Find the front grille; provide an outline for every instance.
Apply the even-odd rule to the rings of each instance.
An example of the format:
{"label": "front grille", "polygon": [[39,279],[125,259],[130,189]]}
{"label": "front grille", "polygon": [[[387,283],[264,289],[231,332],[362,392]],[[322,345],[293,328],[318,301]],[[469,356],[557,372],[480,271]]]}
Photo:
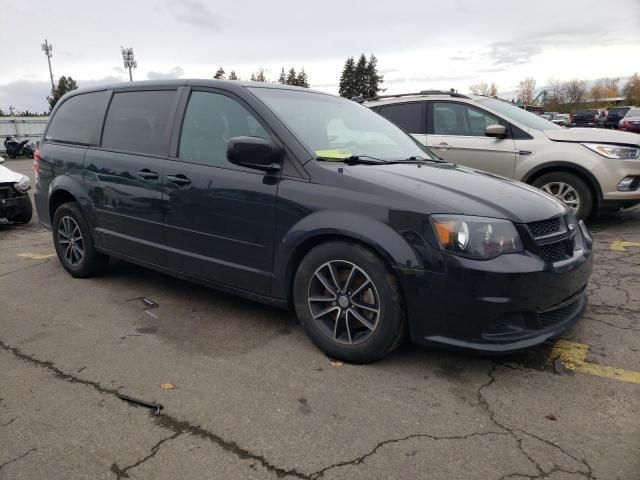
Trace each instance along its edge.
{"label": "front grille", "polygon": [[551,219],[533,222],[528,224],[527,225],[531,233],[535,238],[550,235],[554,233],[559,232],[561,227],[560,218],[556,217]]}
{"label": "front grille", "polygon": [[572,303],[559,308],[547,311],[539,314],[538,317],[541,327],[544,328],[550,327],[563,321],[575,315],[580,307],[581,303],[580,298]]}
{"label": "front grille", "polygon": [[571,257],[572,253],[572,248],[570,242],[566,240],[561,241],[553,243],[539,246],[540,250],[540,255],[545,261],[550,262],[555,262],[567,259]]}
{"label": "front grille", "polygon": [[13,189],[10,187],[6,187],[0,186],[0,200],[5,199],[11,198]]}

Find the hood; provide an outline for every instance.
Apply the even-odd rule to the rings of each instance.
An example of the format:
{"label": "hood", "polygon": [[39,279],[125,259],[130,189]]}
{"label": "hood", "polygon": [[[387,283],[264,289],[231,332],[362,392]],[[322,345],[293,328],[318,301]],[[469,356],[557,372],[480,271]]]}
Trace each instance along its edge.
{"label": "hood", "polygon": [[22,179],[24,175],[13,171],[7,168],[0,164],[0,183],[14,183],[18,182]]}
{"label": "hood", "polygon": [[619,144],[623,144],[640,145],[640,137],[636,134],[614,130],[591,128],[573,128],[569,129],[545,130],[544,132],[547,137],[554,141],[573,142],[585,142]]}
{"label": "hood", "polygon": [[438,213],[461,214],[508,219],[518,223],[527,223],[565,214],[569,211],[565,205],[553,197],[528,185],[498,176],[451,164],[429,164],[420,166],[416,164],[393,164],[379,166],[359,165],[345,168],[349,174],[362,180],[368,181],[386,189],[383,195],[390,196],[396,193],[400,196],[411,197],[424,205],[424,213],[429,214]]}

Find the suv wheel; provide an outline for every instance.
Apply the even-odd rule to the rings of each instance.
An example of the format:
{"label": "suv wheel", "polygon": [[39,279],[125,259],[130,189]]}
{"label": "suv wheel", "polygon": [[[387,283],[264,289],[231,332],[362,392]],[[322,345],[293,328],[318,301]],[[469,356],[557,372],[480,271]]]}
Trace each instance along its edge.
{"label": "suv wheel", "polygon": [[71,202],[62,205],[55,211],[52,228],[53,232],[53,239],[57,255],[64,268],[74,277],[83,278],[90,277],[104,270],[108,263],[108,256],[96,252],[89,227],[77,203]]}
{"label": "suv wheel", "polygon": [[535,180],[532,185],[554,196],[565,203],[570,210],[580,219],[586,219],[591,214],[593,206],[593,196],[587,184],[580,178],[574,174],[566,172],[552,172],[541,176]]}
{"label": "suv wheel", "polygon": [[320,245],[311,250],[302,261],[295,276],[294,299],[296,312],[306,333],[317,346],[329,356],[355,363],[368,363],[382,358],[395,349],[404,338],[406,323],[400,291],[395,276],[381,259],[366,247],[353,243],[336,241]]}

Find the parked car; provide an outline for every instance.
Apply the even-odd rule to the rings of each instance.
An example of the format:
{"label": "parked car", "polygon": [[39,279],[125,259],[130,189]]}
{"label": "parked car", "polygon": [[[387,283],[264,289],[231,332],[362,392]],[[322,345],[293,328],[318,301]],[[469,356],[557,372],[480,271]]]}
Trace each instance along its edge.
{"label": "parked car", "polygon": [[543,113],[545,114],[541,114],[540,117],[546,120],[551,121],[553,117],[553,115],[551,114]]}
{"label": "parked car", "polygon": [[625,115],[619,123],[618,126],[619,129],[624,131],[640,133],[640,108],[636,107],[632,107],[627,111]]}
{"label": "parked car", "polygon": [[538,187],[564,201],[579,218],[585,218],[601,209],[615,209],[633,206],[640,202],[640,192],[637,181],[640,177],[640,138],[629,133],[590,129],[564,129],[502,100],[480,96],[468,96],[455,93],[428,91],[424,93],[378,97],[363,103],[393,121],[446,160],[522,181]]}
{"label": "parked car", "polygon": [[355,102],[307,89],[252,82],[199,80],[126,83],[68,93],[56,105],[35,158],[36,204],[41,223],[52,229],[54,246],[62,266],[74,277],[88,277],[104,270],[111,256],[277,306],[294,308],[308,336],[328,355],[356,363],[380,359],[399,345],[407,333],[415,343],[501,353],[535,345],[565,330],[582,316],[586,305],[585,289],[592,270],[592,240],[586,227],[558,200],[523,184],[442,161],[392,123]]}
{"label": "parked car", "polygon": [[606,117],[604,124],[605,128],[617,129],[620,121],[632,107],[628,106],[621,106],[619,107],[611,107]]}
{"label": "parked car", "polygon": [[583,110],[576,113],[574,119],[571,124],[572,127],[597,127],[599,121],[600,115],[598,109],[586,109],[588,110]]}
{"label": "parked car", "polygon": [[[11,170],[3,165],[0,165],[0,217],[15,223],[29,223],[32,217],[32,204],[28,194],[31,187],[31,183],[29,177]],[[0,164],[6,160],[0,157]]]}
{"label": "parked car", "polygon": [[560,126],[564,126],[568,127],[569,126],[571,122],[570,115],[568,114],[556,114],[552,119],[552,123],[553,123]]}

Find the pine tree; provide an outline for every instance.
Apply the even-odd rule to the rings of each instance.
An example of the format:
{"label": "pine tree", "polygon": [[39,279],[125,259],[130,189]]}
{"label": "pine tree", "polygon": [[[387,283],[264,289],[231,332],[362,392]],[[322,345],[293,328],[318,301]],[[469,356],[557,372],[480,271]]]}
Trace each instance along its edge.
{"label": "pine tree", "polygon": [[51,112],[61,97],[69,91],[75,90],[79,87],[76,82],[72,77],[61,76],[56,87],[51,93],[51,96],[47,97],[50,107],[50,112]]}
{"label": "pine tree", "polygon": [[292,67],[289,71],[286,78],[286,82],[284,82],[288,85],[293,85],[293,86],[297,85],[297,75],[294,68]]}
{"label": "pine tree", "polygon": [[225,78],[225,72],[222,66],[217,70],[213,78],[215,79],[224,80]]}
{"label": "pine tree", "polygon": [[261,67],[255,76],[255,81],[260,82],[267,82],[267,80],[264,69],[262,68]]}
{"label": "pine tree", "polygon": [[287,79],[284,68],[282,66],[281,71],[278,79],[278,83],[282,84],[286,84],[286,79]]}
{"label": "pine tree", "polygon": [[250,79],[250,80],[256,82],[254,81],[258,81],[257,80],[255,73],[252,73]]}
{"label": "pine tree", "polygon": [[339,89],[339,95],[346,98],[351,98],[356,95],[355,90],[354,80],[355,66],[355,62],[353,57],[349,57],[346,61],[340,78]]}
{"label": "pine tree", "polygon": [[303,67],[298,74],[296,80],[296,85],[301,87],[308,88],[309,88],[308,78],[306,73]]}
{"label": "pine tree", "polygon": [[228,79],[231,80],[239,80],[239,78],[236,74],[235,70],[232,70],[229,75]]}
{"label": "pine tree", "polygon": [[375,97],[379,92],[381,90],[380,85],[383,81],[383,76],[378,73],[377,68],[377,59],[375,55],[371,54],[370,58],[365,70],[366,72],[366,89],[364,97]]}
{"label": "pine tree", "polygon": [[356,64],[354,72],[354,84],[355,96],[368,97],[368,92],[367,65],[367,60],[363,52]]}

